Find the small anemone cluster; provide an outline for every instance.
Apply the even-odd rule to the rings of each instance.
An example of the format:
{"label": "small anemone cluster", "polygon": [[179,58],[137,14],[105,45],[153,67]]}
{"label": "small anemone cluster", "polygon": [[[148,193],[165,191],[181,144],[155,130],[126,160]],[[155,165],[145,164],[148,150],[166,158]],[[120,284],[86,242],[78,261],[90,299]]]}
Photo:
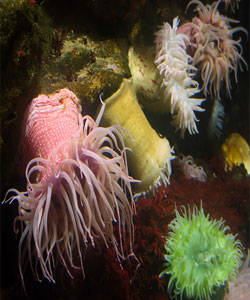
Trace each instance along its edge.
{"label": "small anemone cluster", "polygon": [[236,82],[237,82],[237,75],[238,67],[243,71],[243,64],[247,69],[247,63],[242,56],[243,50],[242,46],[240,43],[241,39],[236,40],[232,39],[234,34],[239,31],[243,31],[247,36],[247,31],[242,27],[231,28],[230,23],[238,23],[238,21],[227,17],[219,13],[218,6],[221,1],[217,1],[211,4],[204,5],[203,3],[197,0],[194,0],[189,2],[187,9],[193,4],[198,4],[194,10],[198,13],[198,17],[194,17],[191,22],[185,23],[179,27],[178,32],[187,35],[190,41],[188,51],[193,59],[193,65],[197,67],[200,73],[203,82],[202,89],[205,95],[210,94],[220,99],[220,93],[221,83],[225,81],[226,90],[230,98],[231,96],[231,88],[230,75],[233,71]]}
{"label": "small anemone cluster", "polygon": [[[241,44],[241,38],[235,39],[234,37],[235,33],[244,32],[247,36],[247,31],[242,27],[232,27],[231,24],[239,22],[221,14],[218,9],[221,0],[206,5],[198,0],[191,0],[187,6],[187,11],[190,6],[196,4],[194,11],[197,12],[197,16],[193,17],[191,21],[183,24],[179,26],[179,20],[177,16],[173,22],[173,28],[169,23],[165,22],[156,35],[156,51],[155,64],[162,78],[161,85],[164,89],[162,100],[166,105],[170,107],[170,111],[173,116],[172,124],[181,131],[182,138],[186,129],[192,134],[198,133],[196,112],[201,112],[205,110],[200,106],[205,99],[197,98],[193,98],[194,95],[202,91],[206,99],[209,95],[214,99],[220,101],[222,84],[225,85],[227,95],[231,98],[231,75],[233,74],[237,83],[237,74],[239,67],[242,72],[244,67],[248,68],[247,62],[243,57],[243,47]],[[211,119],[210,129],[215,131],[210,136],[220,136],[221,129],[223,124],[223,114],[219,114],[218,118]],[[231,9],[238,5],[238,1],[225,1],[226,8],[230,5]],[[201,88],[196,80],[199,76],[201,79]],[[219,109],[223,110],[222,104]]]}
{"label": "small anemone cluster", "polygon": [[187,156],[182,155],[184,154],[179,154],[176,159],[177,161],[178,166],[181,170],[185,176],[185,177],[189,179],[193,179],[201,182],[205,182],[207,178],[207,176],[202,166],[197,166],[194,162],[193,157],[189,155]]}
{"label": "small anemone cluster", "polygon": [[188,211],[183,206],[182,215],[176,210],[176,217],[168,226],[170,231],[166,239],[165,248],[166,252],[165,257],[165,269],[161,272],[160,277],[167,274],[170,275],[168,286],[168,290],[176,295],[185,296],[189,298],[202,299],[210,299],[212,295],[218,287],[223,286],[227,281],[236,277],[241,261],[242,255],[241,244],[232,233],[227,233],[229,226],[225,226],[223,220],[212,220],[209,215],[205,215],[202,206],[199,210],[195,205],[192,212],[189,206]]}
{"label": "small anemone cluster", "polygon": [[177,32],[179,21],[177,16],[173,21],[173,26],[166,22],[156,34],[155,44],[156,42],[156,52],[155,63],[162,77],[162,87],[164,87],[164,101],[166,102],[170,101],[171,105],[170,112],[174,115],[172,123],[176,128],[181,130],[182,137],[187,128],[190,134],[199,133],[196,124],[197,119],[194,112],[199,111],[200,112],[204,110],[200,106],[204,99],[192,98],[192,96],[199,92],[199,86],[198,82],[191,78],[195,75],[196,68],[191,65],[192,59],[187,53],[185,43],[189,43],[189,38],[185,35]]}
{"label": "small anemone cluster", "polygon": [[[234,75],[236,83],[238,70],[243,71],[244,67],[248,67],[246,61],[243,57],[243,48],[240,38],[235,38],[236,33],[248,32],[242,27],[231,27],[237,21],[221,14],[218,9],[221,0],[206,5],[197,0],[189,1],[188,8],[196,3],[194,11],[198,14],[191,21],[180,25],[179,17],[175,17],[172,25],[165,21],[155,34],[155,49],[137,46],[129,50],[129,65],[136,90],[142,104],[145,108],[158,113],[170,112],[173,117],[172,124],[180,133],[183,138],[186,130],[191,134],[198,134],[197,115],[205,110],[203,106],[204,98],[211,98],[215,101],[214,111],[219,107],[220,113],[211,119],[210,129],[214,131],[211,136],[220,136],[224,117],[222,104],[217,105],[221,98],[223,84],[225,84],[227,95],[231,96],[231,76]],[[230,2],[232,6],[234,2]]]}

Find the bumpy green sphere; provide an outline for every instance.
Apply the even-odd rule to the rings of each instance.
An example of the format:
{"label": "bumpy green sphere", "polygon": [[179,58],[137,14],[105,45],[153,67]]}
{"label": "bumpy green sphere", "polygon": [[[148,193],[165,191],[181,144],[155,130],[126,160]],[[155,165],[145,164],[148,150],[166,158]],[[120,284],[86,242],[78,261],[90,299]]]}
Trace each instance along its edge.
{"label": "bumpy green sphere", "polygon": [[176,209],[176,217],[169,225],[170,232],[165,244],[166,253],[165,257],[166,261],[164,270],[160,275],[160,277],[166,274],[170,275],[168,287],[169,292],[173,290],[176,295],[180,294],[189,298],[202,299],[209,299],[216,288],[225,284],[230,279],[235,277],[241,262],[242,254],[240,241],[235,239],[234,235],[225,232],[229,231],[229,226],[224,226],[224,221],[210,220],[209,215],[205,216],[202,206],[200,210],[195,206],[192,213],[184,208],[181,216]]}

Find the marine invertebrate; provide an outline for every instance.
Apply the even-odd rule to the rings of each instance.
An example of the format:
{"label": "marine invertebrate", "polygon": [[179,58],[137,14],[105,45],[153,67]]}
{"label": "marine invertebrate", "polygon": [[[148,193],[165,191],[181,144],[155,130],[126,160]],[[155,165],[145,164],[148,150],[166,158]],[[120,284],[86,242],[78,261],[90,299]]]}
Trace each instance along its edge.
{"label": "marine invertebrate", "polygon": [[197,5],[194,11],[198,11],[198,17],[194,17],[191,22],[186,23],[179,27],[178,33],[182,33],[187,35],[191,43],[189,49],[190,53],[193,58],[192,64],[198,68],[203,82],[202,89],[205,95],[205,96],[209,93],[220,100],[220,93],[221,83],[224,81],[227,93],[231,98],[230,88],[231,90],[230,73],[234,73],[235,80],[237,83],[237,76],[238,66],[242,72],[244,64],[247,69],[247,63],[242,56],[243,52],[243,49],[240,43],[241,39],[235,41],[233,38],[234,33],[241,31],[248,33],[244,28],[240,27],[231,28],[230,23],[238,23],[238,21],[229,18],[219,13],[218,8],[220,1],[205,5],[201,2],[197,0],[194,0],[189,2],[187,9],[193,4],[197,4]]}
{"label": "marine invertebrate", "polygon": [[233,166],[238,166],[241,164],[243,164],[249,175],[250,173],[250,150],[249,146],[247,142],[240,134],[236,133],[232,133],[226,140],[222,145],[221,149],[222,149],[223,154],[225,162],[225,169],[228,170],[232,170]]}
{"label": "marine invertebrate", "polygon": [[181,213],[176,210],[176,217],[169,225],[169,233],[165,245],[166,252],[165,259],[166,259],[165,268],[160,275],[160,277],[166,274],[170,274],[170,279],[168,285],[168,290],[172,291],[176,294],[186,295],[188,298],[203,299],[210,299],[212,294],[216,288],[224,284],[229,280],[236,276],[241,260],[242,254],[240,241],[235,239],[237,237],[225,232],[229,231],[229,226],[225,226],[223,220],[210,220],[209,214],[205,216],[202,206],[199,210],[195,205],[192,212],[189,206],[188,212],[184,206]]}
{"label": "marine invertebrate", "polygon": [[198,181],[205,182],[207,178],[207,176],[203,168],[200,165],[199,167],[195,164],[193,159],[192,156],[184,156],[183,154],[179,154],[176,159],[178,165],[184,174],[186,178],[191,179],[193,179]]}
{"label": "marine invertebrate", "polygon": [[[166,285],[170,276],[159,276],[163,269],[164,257],[166,253],[164,246],[169,231],[168,225],[175,216],[175,205],[179,211],[182,205],[193,207],[194,204],[199,205],[201,198],[203,203],[203,208],[206,213],[208,210],[212,218],[218,220],[222,217],[226,220],[233,233],[239,233],[238,237],[244,246],[247,242],[247,237],[245,233],[248,227],[248,211],[249,185],[249,178],[241,181],[232,179],[232,173],[225,173],[223,163],[216,160],[215,165],[216,169],[212,171],[217,175],[211,180],[207,179],[205,183],[188,179],[179,172],[175,166],[176,159],[171,162],[172,167],[171,184],[167,186],[161,185],[155,191],[154,195],[149,194],[138,197],[136,203],[136,214],[134,218],[135,232],[135,236],[134,251],[141,264],[136,273],[135,280],[132,280],[130,288],[131,298],[136,300],[145,299],[170,299],[172,295],[168,295],[166,291]],[[209,163],[208,168],[212,173],[211,167]],[[175,299],[181,299],[178,295]],[[217,170],[220,168],[222,174]],[[183,295],[182,299],[187,299]]]}
{"label": "marine invertebrate", "polygon": [[210,118],[208,126],[208,133],[211,138],[215,137],[220,138],[222,131],[224,120],[225,115],[224,108],[220,100],[218,99],[214,99]]}
{"label": "marine invertebrate", "polygon": [[166,22],[156,34],[155,44],[156,42],[156,52],[155,63],[162,77],[162,87],[164,87],[164,94],[163,101],[165,102],[170,101],[171,113],[174,115],[172,123],[176,128],[181,130],[182,137],[187,128],[190,134],[199,133],[196,125],[197,119],[194,112],[197,111],[205,111],[200,106],[204,99],[190,98],[194,95],[199,92],[198,84],[199,83],[192,78],[195,74],[196,68],[191,65],[192,59],[186,52],[186,47],[185,42],[189,44],[189,38],[184,34],[177,32],[179,21],[177,16],[173,21],[173,26]]}
{"label": "marine invertebrate", "polygon": [[[22,279],[24,280],[22,267],[25,260],[29,259],[35,277],[39,279],[41,275],[54,283],[53,266],[57,256],[70,275],[71,267],[80,266],[83,273],[83,265],[82,252],[90,243],[94,246],[96,241],[100,239],[104,241],[106,246],[112,245],[118,258],[125,257],[124,246],[125,230],[127,230],[129,245],[126,243],[128,251],[132,251],[133,229],[132,215],[135,209],[131,189],[131,183],[132,179],[128,174],[125,149],[122,136],[116,127],[103,128],[98,126],[105,107],[104,103],[95,122],[89,115],[82,117],[80,113],[81,109],[80,103],[76,96],[66,88],[58,93],[49,97],[42,95],[32,100],[24,118],[22,135],[23,151],[27,151],[29,161],[26,168],[27,191],[23,192],[13,189],[8,191],[6,197],[10,193],[15,193],[7,201],[18,200],[19,214],[15,222],[19,220],[24,228],[19,244],[19,267]],[[113,222],[117,223],[117,235],[114,230]],[[35,264],[32,263],[32,253],[35,257]]]}
{"label": "marine invertebrate", "polygon": [[146,192],[155,188],[160,183],[168,184],[171,173],[171,165],[170,163],[173,158],[173,150],[170,146],[168,140],[165,138],[161,138],[151,126],[145,116],[137,100],[134,89],[132,80],[124,79],[118,91],[117,91],[109,98],[105,100],[106,108],[102,119],[103,125],[119,125],[127,130],[120,130],[126,145],[133,151],[128,152],[128,163],[132,176],[141,181],[134,184],[135,186],[135,190],[139,193]]}
{"label": "marine invertebrate", "polygon": [[163,90],[161,87],[161,83],[162,79],[156,66],[154,62],[155,56],[155,47],[130,47],[128,54],[128,59],[131,76],[133,81],[133,85],[139,102],[148,110],[158,113],[162,113],[169,112],[169,106],[161,99],[164,99]]}
{"label": "marine invertebrate", "polygon": [[224,3],[227,11],[228,7],[230,7],[233,12],[235,12],[234,9],[235,5],[238,10],[239,8],[239,4],[240,0],[223,0]]}

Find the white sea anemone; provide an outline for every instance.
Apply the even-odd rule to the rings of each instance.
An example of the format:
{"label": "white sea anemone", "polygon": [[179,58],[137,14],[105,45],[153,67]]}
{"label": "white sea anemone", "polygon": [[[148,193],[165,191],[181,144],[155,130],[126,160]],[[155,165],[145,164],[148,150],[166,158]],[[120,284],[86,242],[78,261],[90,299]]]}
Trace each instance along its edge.
{"label": "white sea anemone", "polygon": [[156,52],[155,63],[162,77],[162,87],[164,87],[164,101],[166,102],[170,101],[171,108],[170,110],[173,115],[174,113],[173,123],[176,128],[181,130],[182,137],[187,128],[190,134],[198,133],[196,122],[198,121],[195,115],[195,111],[205,111],[200,106],[204,99],[190,98],[194,95],[199,92],[199,87],[198,82],[191,78],[195,75],[196,69],[192,64],[192,58],[186,52],[186,41],[188,44],[188,37],[184,34],[178,34],[177,32],[179,21],[177,16],[173,21],[173,26],[165,22],[158,32],[156,32],[156,37],[155,41],[156,45]]}

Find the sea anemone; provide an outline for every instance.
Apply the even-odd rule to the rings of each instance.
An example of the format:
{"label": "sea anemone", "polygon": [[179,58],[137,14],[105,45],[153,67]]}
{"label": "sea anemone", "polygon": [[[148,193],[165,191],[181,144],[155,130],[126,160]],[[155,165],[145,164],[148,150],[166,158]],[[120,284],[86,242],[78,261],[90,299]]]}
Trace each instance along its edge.
{"label": "sea anemone", "polygon": [[145,47],[140,47],[130,47],[128,54],[128,59],[131,76],[133,81],[133,85],[139,102],[145,109],[151,112],[162,113],[169,113],[170,111],[169,106],[163,101],[164,97],[163,89],[161,87],[162,78],[159,73],[154,62],[155,56],[155,47],[151,46]]}
{"label": "sea anemone", "polygon": [[236,166],[243,164],[249,176],[250,174],[250,148],[246,140],[238,133],[232,133],[225,141],[222,145],[221,149],[222,149],[223,154],[225,162],[225,170],[232,170],[233,167]]}
{"label": "sea anemone", "polygon": [[187,128],[190,134],[199,133],[196,125],[197,119],[194,112],[197,111],[205,111],[200,106],[204,99],[190,98],[194,95],[199,92],[199,86],[198,82],[191,78],[195,75],[196,69],[192,64],[192,59],[186,52],[186,43],[189,44],[189,38],[184,34],[178,33],[177,29],[178,29],[179,20],[177,16],[173,21],[173,28],[169,23],[165,22],[158,32],[156,32],[156,37],[155,41],[156,45],[156,52],[155,63],[162,77],[162,87],[164,87],[164,95],[163,101],[171,103],[171,114],[174,115],[172,123],[176,128],[181,130],[181,136],[183,137],[185,131]]}
{"label": "sea anemone", "polygon": [[227,10],[229,6],[230,6],[230,7],[233,12],[235,12],[234,9],[235,5],[238,10],[239,8],[239,4],[240,0],[223,0],[223,1],[225,5],[226,10]]}
{"label": "sea anemone", "polygon": [[231,90],[230,73],[234,72],[236,83],[238,66],[243,70],[243,64],[247,69],[247,64],[243,57],[242,58],[243,49],[240,43],[241,39],[233,40],[233,34],[239,31],[247,32],[244,28],[240,27],[231,28],[230,23],[237,23],[239,22],[220,14],[217,9],[220,2],[219,0],[210,5],[204,5],[201,1],[195,0],[189,2],[187,9],[193,4],[197,4],[195,9],[198,13],[198,17],[194,17],[191,22],[186,23],[179,27],[178,33],[182,33],[187,35],[190,41],[189,51],[190,51],[193,58],[193,65],[199,69],[203,83],[202,89],[204,92],[205,96],[209,93],[213,94],[216,98],[220,99],[220,88],[223,81],[225,82],[227,94],[231,97],[230,88]]}
{"label": "sea anemone", "polygon": [[240,241],[235,239],[235,236],[227,232],[230,226],[224,226],[224,221],[210,220],[209,214],[205,216],[203,209],[194,207],[192,214],[189,206],[188,213],[183,206],[182,216],[176,209],[176,217],[168,226],[170,231],[165,244],[166,253],[165,258],[166,259],[165,268],[160,275],[160,277],[166,274],[170,274],[170,279],[168,285],[168,290],[174,290],[175,295],[181,294],[181,296],[185,295],[189,298],[202,299],[210,299],[216,288],[222,286],[229,280],[236,277],[241,261],[242,254]]}
{"label": "sea anemone", "polygon": [[[71,267],[80,266],[83,273],[82,251],[88,246],[89,242],[94,246],[98,240],[104,240],[107,247],[111,243],[118,258],[125,257],[125,250],[132,253],[133,225],[132,216],[135,211],[135,207],[131,190],[131,183],[132,179],[128,174],[124,142],[120,133],[116,127],[103,128],[98,126],[105,107],[104,103],[95,123],[89,115],[82,117],[80,103],[76,96],[65,88],[58,93],[49,97],[42,95],[32,100],[28,108],[23,122],[22,141],[30,160],[26,168],[27,191],[23,192],[13,189],[8,191],[6,197],[10,193],[15,193],[7,201],[17,200],[19,205],[19,214],[14,221],[20,220],[23,229],[19,245],[19,267],[22,280],[24,282],[22,266],[29,259],[34,276],[40,281],[41,274],[50,281],[55,282],[53,268],[55,264],[55,257],[59,259],[71,276]],[[129,239],[129,246],[125,241],[125,229]],[[117,230],[114,230],[114,223],[117,223]],[[36,258],[32,264],[32,256]]]}
{"label": "sea anemone", "polygon": [[210,137],[210,138],[217,137],[215,138],[220,138],[222,134],[223,125],[224,121],[225,114],[224,110],[224,107],[219,99],[214,99],[211,113],[208,126],[208,133]]}
{"label": "sea anemone", "polygon": [[179,154],[176,159],[178,166],[181,170],[185,176],[185,177],[189,179],[193,179],[201,182],[205,182],[207,178],[207,176],[202,166],[197,166],[194,162],[193,157],[189,155],[187,156],[182,155],[184,154]]}
{"label": "sea anemone", "polygon": [[109,98],[105,100],[106,109],[103,115],[102,121],[104,125],[111,125],[113,124],[121,126],[127,130],[120,130],[126,146],[133,151],[128,152],[128,163],[132,176],[141,181],[134,184],[134,189],[138,194],[153,191],[160,184],[168,185],[171,172],[171,160],[175,157],[172,155],[173,151],[167,139],[159,136],[149,123],[140,106],[137,100],[132,80],[124,79],[119,89]]}

